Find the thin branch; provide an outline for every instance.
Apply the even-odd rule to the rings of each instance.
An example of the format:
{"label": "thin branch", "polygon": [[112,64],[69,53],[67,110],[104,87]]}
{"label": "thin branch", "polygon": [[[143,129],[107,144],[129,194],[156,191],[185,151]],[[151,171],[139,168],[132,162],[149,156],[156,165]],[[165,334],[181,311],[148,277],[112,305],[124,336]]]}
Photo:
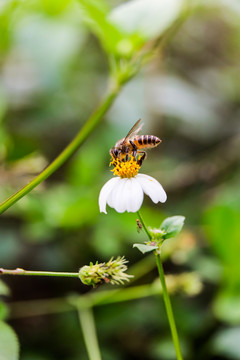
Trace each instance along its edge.
{"label": "thin branch", "polygon": [[2,268],[0,268],[0,275],[14,275],[33,276],[44,276],[63,277],[72,277],[79,278],[79,272],[58,272],[40,271],[31,271],[25,270],[21,268],[17,268],[13,270],[6,269]]}

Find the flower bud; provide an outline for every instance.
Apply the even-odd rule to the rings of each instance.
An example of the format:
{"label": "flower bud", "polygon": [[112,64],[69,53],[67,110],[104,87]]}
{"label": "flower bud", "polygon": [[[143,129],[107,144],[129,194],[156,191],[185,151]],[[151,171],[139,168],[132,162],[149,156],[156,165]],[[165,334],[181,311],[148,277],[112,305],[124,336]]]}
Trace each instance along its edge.
{"label": "flower bud", "polygon": [[91,285],[94,287],[104,283],[109,283],[113,285],[117,285],[122,284],[127,281],[133,276],[125,273],[127,266],[125,265],[128,261],[123,257],[119,256],[115,261],[112,257],[108,262],[104,263],[100,263],[96,262],[96,264],[90,263],[90,266],[83,266],[79,271],[79,277],[82,282],[86,285]]}

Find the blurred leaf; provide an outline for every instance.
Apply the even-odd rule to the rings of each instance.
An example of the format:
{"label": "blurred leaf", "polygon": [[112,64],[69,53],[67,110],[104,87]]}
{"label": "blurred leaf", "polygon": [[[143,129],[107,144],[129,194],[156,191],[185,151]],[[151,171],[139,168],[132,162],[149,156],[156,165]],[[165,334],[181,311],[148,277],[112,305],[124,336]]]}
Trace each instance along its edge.
{"label": "blurred leaf", "polygon": [[24,199],[16,205],[21,211],[21,216],[38,223],[35,229],[41,235],[50,228],[59,227],[81,227],[83,224],[90,223],[95,219],[98,213],[97,196],[94,188],[92,189],[87,186],[71,186],[63,184],[55,186],[49,189],[36,197],[34,193]]}
{"label": "blurred leaf", "polygon": [[[85,34],[81,25],[75,23],[74,18],[72,22],[63,19],[63,18],[52,20],[54,19],[35,13],[27,13],[22,21],[17,22],[15,26],[15,40],[19,49],[15,56],[11,56],[9,60],[10,71],[8,72],[6,81],[11,82],[11,90],[14,95],[29,96],[42,91],[46,91],[51,92],[54,87],[59,90],[59,86],[64,79],[64,75],[71,65],[71,61],[80,49],[85,39]],[[16,80],[13,76],[14,72],[14,67],[17,67],[20,78]],[[21,78],[25,65],[28,69],[28,76]]]}
{"label": "blurred leaf", "polygon": [[184,224],[185,217],[181,216],[172,216],[174,217],[170,217],[164,220],[160,227],[160,230],[163,230],[164,232],[163,238],[166,239],[171,238],[177,235],[181,230]]}
{"label": "blurred leaf", "polygon": [[60,226],[68,228],[73,227],[78,228],[85,224],[90,224],[94,222],[99,212],[96,200],[97,197],[93,198],[91,193],[89,192],[80,197],[76,197],[75,201],[68,205],[64,212],[60,221]]}
{"label": "blurred leaf", "polygon": [[133,248],[137,248],[138,250],[144,254],[148,252],[150,252],[154,250],[158,249],[158,246],[154,246],[142,244],[139,244],[135,243],[137,244],[133,244]]}
{"label": "blurred leaf", "polygon": [[19,343],[16,335],[12,328],[4,322],[0,321],[0,360],[15,360],[19,359]]}
{"label": "blurred leaf", "polygon": [[231,291],[227,288],[226,290],[222,290],[217,297],[213,305],[213,309],[216,317],[231,324],[239,324],[240,318],[240,294],[235,293],[231,293]]}
{"label": "blurred leaf", "polygon": [[117,28],[117,27],[110,23],[107,19],[107,15],[110,10],[108,7],[106,2],[102,0],[79,0],[80,6],[83,12],[83,20],[89,27],[99,38],[103,46],[107,52],[114,53],[116,52],[116,46],[118,42],[122,40],[122,36],[121,32]]}
{"label": "blurred leaf", "polygon": [[55,15],[64,12],[71,1],[72,0],[63,0],[59,1],[51,0],[42,0],[41,3],[41,5],[46,12],[51,15]]}
{"label": "blurred leaf", "polygon": [[211,244],[214,248],[221,260],[226,263],[230,265],[239,260],[240,243],[239,240],[240,236],[239,219],[240,213],[231,206],[220,204],[212,207],[206,214],[206,222],[208,226],[206,230],[210,238]]}
{"label": "blurred leaf", "polygon": [[212,204],[206,212],[205,217],[205,228],[210,243],[213,249],[219,258],[223,266],[222,286],[213,306],[214,306],[215,315],[222,320],[232,323],[240,322],[240,308],[239,304],[240,298],[240,269],[239,264],[240,242],[240,228],[239,224],[240,214],[240,203],[239,176],[237,179],[230,182],[229,187],[225,187],[223,191],[219,192],[214,204]]}
{"label": "blurred leaf", "polygon": [[10,1],[5,1],[1,2],[0,7],[0,34],[1,32],[0,41],[0,50],[6,50],[8,47],[10,43],[12,32],[10,28],[9,30],[9,19],[10,17],[14,12],[18,5],[18,1],[14,0],[8,0]]}
{"label": "blurred leaf", "polygon": [[9,309],[7,305],[5,303],[1,302],[0,303],[0,320],[4,320],[8,317],[9,313]]}
{"label": "blurred leaf", "polygon": [[224,266],[224,280],[227,281],[227,285],[230,292],[235,291],[239,292],[240,288],[240,271],[239,264],[240,242],[240,229],[239,224],[240,212],[238,211],[232,206],[222,204],[218,206],[213,206],[206,214],[205,218],[208,226],[206,229],[209,237],[210,242],[217,255],[218,255]]}
{"label": "blurred leaf", "polygon": [[[96,133],[91,135],[91,139],[88,139],[88,144],[81,149],[74,157],[71,161],[69,165],[68,172],[68,179],[71,185],[75,185],[79,188],[79,184],[90,185],[95,184],[96,180],[96,174],[103,172],[106,167],[106,156],[111,144],[110,142],[109,147],[104,148],[103,143],[106,144],[109,142],[109,138],[107,137],[105,128],[103,132],[100,128]],[[101,138],[103,142],[99,142],[99,138]]]}
{"label": "blurred leaf", "polygon": [[[151,351],[154,357],[154,358],[158,359],[175,360],[176,358],[176,354],[173,343],[171,338],[162,338],[157,342],[153,343],[151,347]],[[184,358],[187,357],[188,352],[189,352],[188,344],[186,342],[181,339],[181,350],[184,357]]]}
{"label": "blurred leaf", "polygon": [[120,5],[113,10],[110,15],[109,18],[122,32],[129,35],[132,34],[138,34],[143,39],[147,40],[161,35],[166,28],[174,21],[179,14],[183,1],[181,0],[133,0]]}
{"label": "blurred leaf", "polygon": [[161,339],[158,344],[154,344],[152,351],[155,356],[159,358],[163,358],[168,360],[172,360],[176,358],[176,355],[174,347],[172,341],[173,340],[169,338],[167,339]]}
{"label": "blurred leaf", "polygon": [[200,256],[202,257],[197,256],[193,256],[191,253],[191,257],[190,261],[191,265],[198,274],[204,279],[211,283],[216,283],[218,284],[222,277],[223,270],[222,266],[220,262],[216,257],[211,256]]}
{"label": "blurred leaf", "polygon": [[6,296],[10,295],[10,290],[8,286],[1,280],[0,281],[0,295],[4,295]]}
{"label": "blurred leaf", "polygon": [[229,359],[236,359],[238,360],[240,357],[240,327],[235,327],[231,328],[227,328],[223,329],[216,333],[212,342],[211,343],[214,354],[218,354],[225,357]]}
{"label": "blurred leaf", "polygon": [[20,255],[22,248],[21,250],[21,245],[19,241],[19,239],[16,233],[13,228],[14,227],[4,229],[4,227],[3,227],[1,228],[0,229],[0,262],[2,267],[11,267],[18,258]]}
{"label": "blurred leaf", "polygon": [[172,24],[179,14],[182,4],[182,0],[136,0],[130,1],[125,4],[121,4],[110,12],[105,1],[101,0],[78,0],[83,11],[83,19],[97,36],[101,41],[103,46],[108,53],[128,57],[133,54],[135,50],[145,43],[145,41],[161,35],[166,28]]}
{"label": "blurred leaf", "polygon": [[[125,253],[133,243],[140,241],[144,242],[145,237],[143,233],[138,234],[134,225],[135,221],[136,221],[135,214],[131,213],[127,213],[119,214],[115,211],[109,208],[108,216],[104,216],[99,214],[97,218],[98,220],[94,227],[94,231],[92,237],[92,244],[97,252],[99,254],[104,258],[113,256],[117,256],[122,253]],[[100,211],[97,209],[98,213]]]}

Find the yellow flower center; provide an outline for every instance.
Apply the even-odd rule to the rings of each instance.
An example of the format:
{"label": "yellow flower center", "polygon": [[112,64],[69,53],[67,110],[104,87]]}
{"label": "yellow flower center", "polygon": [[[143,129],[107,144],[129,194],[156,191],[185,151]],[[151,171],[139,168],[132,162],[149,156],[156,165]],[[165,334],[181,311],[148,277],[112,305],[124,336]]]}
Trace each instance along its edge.
{"label": "yellow flower center", "polygon": [[121,161],[117,158],[113,158],[112,156],[112,160],[109,165],[109,166],[113,165],[114,167],[114,169],[110,170],[114,173],[113,174],[118,176],[122,178],[129,178],[134,177],[137,175],[140,168],[140,166],[135,158],[131,156],[128,161]]}

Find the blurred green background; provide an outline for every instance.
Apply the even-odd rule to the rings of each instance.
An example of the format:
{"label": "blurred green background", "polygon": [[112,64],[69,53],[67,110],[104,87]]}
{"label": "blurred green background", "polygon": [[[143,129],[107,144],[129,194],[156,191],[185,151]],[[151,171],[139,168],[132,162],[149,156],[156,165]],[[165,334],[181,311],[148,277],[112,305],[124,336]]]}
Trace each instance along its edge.
{"label": "blurred green background", "polygon": [[[142,168],[142,172],[153,176],[162,184],[168,195],[167,203],[155,205],[145,196],[142,212],[147,224],[158,227],[165,216],[180,215],[187,217],[184,229],[176,241],[168,240],[164,246],[168,256],[164,265],[167,275],[193,270],[202,278],[203,288],[198,295],[189,297],[184,294],[173,295],[173,305],[180,336],[186,359],[240,359],[240,165],[240,80],[240,7],[237,0],[198,2],[159,54],[126,85],[102,122],[76,154],[46,181],[0,216],[0,267],[55,271],[75,271],[91,261],[106,261],[112,256],[125,255],[131,266],[141,261],[142,255],[132,247],[132,243],[145,241],[145,236],[136,232],[136,214],[119,214],[108,207],[108,215],[98,213],[98,194],[103,184],[112,176],[109,170],[109,150],[117,140],[125,135],[139,117],[144,121],[143,133],[159,136],[163,141],[159,147],[148,152],[148,157]],[[71,140],[103,97],[109,73],[107,57],[97,37],[89,30],[78,2],[67,0],[55,1],[0,1],[0,199],[3,200],[28,182],[56,157]],[[88,359],[76,312],[27,317],[29,300],[64,297],[74,293],[83,294],[91,290],[75,279],[7,277],[1,279],[10,287],[11,295],[2,297],[0,317],[7,320],[21,340],[21,360]],[[158,296],[97,307],[94,312],[103,360],[136,360],[174,359],[169,328],[162,299]],[[148,284],[155,280],[157,272],[150,267],[136,284]],[[11,302],[26,301],[22,315],[11,316]],[[109,7],[115,7],[124,1],[108,1]]]}

